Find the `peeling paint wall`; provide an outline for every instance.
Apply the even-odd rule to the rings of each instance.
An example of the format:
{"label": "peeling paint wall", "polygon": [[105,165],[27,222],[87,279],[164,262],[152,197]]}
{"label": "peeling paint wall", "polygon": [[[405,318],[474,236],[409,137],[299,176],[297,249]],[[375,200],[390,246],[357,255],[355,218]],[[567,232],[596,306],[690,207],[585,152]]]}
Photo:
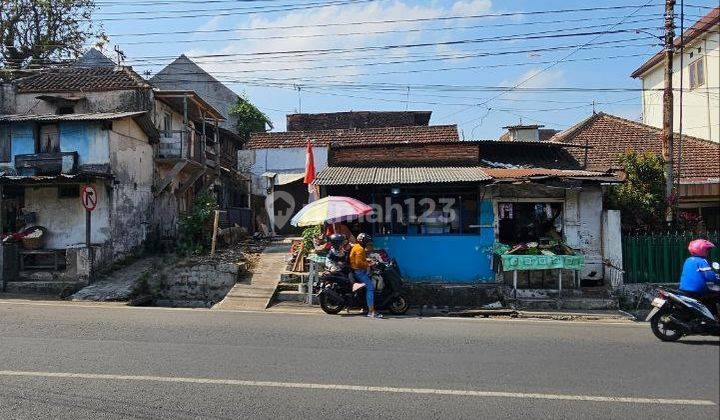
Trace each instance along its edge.
{"label": "peeling paint wall", "polygon": [[[58,198],[58,186],[53,186],[25,187],[25,212],[37,212],[37,224],[46,227],[48,232],[46,248],[59,249],[85,245],[85,210],[78,197],[70,198]],[[98,195],[98,204],[92,215],[91,243],[96,244],[101,244],[110,239],[110,218],[111,204],[107,189],[103,183],[93,183]]]}
{"label": "peeling paint wall", "polygon": [[95,92],[74,92],[70,93],[64,92],[25,93],[15,95],[15,114],[54,114],[58,111],[56,105],[37,98],[41,95],[76,98],[79,96],[84,98],[76,102],[74,109],[75,113],[113,112],[150,110],[152,106],[151,97],[151,91],[133,90],[116,90],[118,91]]}
{"label": "peeling paint wall", "polygon": [[581,190],[578,195],[578,213],[579,223],[577,231],[579,248],[585,256],[586,267],[580,272],[580,278],[587,279],[599,280],[604,278],[602,259],[602,226],[603,196],[601,188],[598,185],[593,187],[586,187]]}
{"label": "peeling paint wall", "polygon": [[111,229],[113,252],[117,255],[126,254],[142,244],[147,238],[152,215],[153,197],[152,189],[153,181],[153,148],[148,142],[147,138],[131,118],[114,122],[113,129],[109,135],[110,161],[114,179],[112,202]]}
{"label": "peeling paint wall", "polygon": [[[77,121],[79,122],[62,122],[58,124],[60,150],[64,152],[78,152],[78,165],[95,164],[106,164],[110,162],[109,155],[108,132],[100,123]],[[10,167],[14,167],[14,159],[16,155],[36,153],[35,140],[35,123],[30,123],[10,123],[11,153]]]}
{"label": "peeling paint wall", "polygon": [[63,122],[59,124],[60,147],[62,152],[78,152],[78,165],[95,164],[106,164],[110,162],[110,151],[108,139],[108,130],[103,129],[101,125],[96,123],[80,122]]}

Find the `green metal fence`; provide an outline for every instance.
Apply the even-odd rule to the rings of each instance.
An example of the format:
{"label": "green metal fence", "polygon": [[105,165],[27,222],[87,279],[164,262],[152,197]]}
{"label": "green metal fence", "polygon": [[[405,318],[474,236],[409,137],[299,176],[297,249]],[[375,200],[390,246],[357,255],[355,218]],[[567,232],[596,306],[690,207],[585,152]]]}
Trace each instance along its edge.
{"label": "green metal fence", "polygon": [[[698,237],[690,232],[674,232],[670,233],[644,234],[640,235],[624,235],[622,239],[624,279],[624,283],[673,283],[678,282],[684,260],[689,256],[687,246],[690,241]],[[720,232],[711,232],[707,238],[720,247]],[[720,251],[717,247],[710,255],[710,261],[719,261]]]}

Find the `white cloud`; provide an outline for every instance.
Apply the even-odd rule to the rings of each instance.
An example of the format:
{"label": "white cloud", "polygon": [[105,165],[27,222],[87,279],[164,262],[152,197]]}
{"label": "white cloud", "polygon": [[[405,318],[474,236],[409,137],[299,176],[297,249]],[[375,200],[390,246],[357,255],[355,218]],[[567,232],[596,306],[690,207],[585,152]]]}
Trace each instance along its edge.
{"label": "white cloud", "polygon": [[467,15],[473,15],[482,13],[486,12],[490,10],[492,6],[492,2],[489,0],[472,0],[470,1],[459,1],[453,4],[451,10],[453,14],[458,15],[466,14]]}
{"label": "white cloud", "polygon": [[[257,55],[235,55],[249,53],[353,48],[380,45],[411,43],[426,39],[435,41],[440,34],[437,30],[434,34],[413,32],[375,33],[381,31],[413,29],[422,29],[428,22],[394,22],[373,24],[319,27],[314,25],[332,23],[381,21],[429,18],[448,15],[476,14],[486,12],[493,6],[490,0],[460,0],[446,7],[427,5],[416,5],[401,1],[372,3],[368,5],[334,6],[293,12],[275,17],[255,17],[241,27],[258,28],[254,31],[237,31],[232,38],[282,36],[278,39],[231,41],[219,48],[198,49],[187,52],[190,57],[211,54],[226,54],[227,58],[200,58],[196,60],[203,67],[221,79],[245,80],[250,79],[257,81],[264,78],[288,80],[305,77],[316,78],[318,82],[333,80],[353,80],[369,70],[352,64],[385,59],[391,60],[417,53],[420,49],[394,49],[378,51],[320,55],[309,54],[304,57]],[[311,27],[267,30],[259,28],[298,25]],[[302,67],[332,66],[336,64],[352,66],[306,70]],[[362,32],[362,34],[347,36],[331,36],[335,33]],[[376,66],[371,69],[383,70],[389,67]],[[438,49],[436,52],[453,50]],[[308,35],[321,35],[315,38]]]}
{"label": "white cloud", "polygon": [[544,70],[541,68],[533,68],[522,74],[514,80],[507,82],[507,86],[514,86],[520,84],[524,88],[542,88],[558,86],[562,84],[565,79],[563,70],[555,69]]}

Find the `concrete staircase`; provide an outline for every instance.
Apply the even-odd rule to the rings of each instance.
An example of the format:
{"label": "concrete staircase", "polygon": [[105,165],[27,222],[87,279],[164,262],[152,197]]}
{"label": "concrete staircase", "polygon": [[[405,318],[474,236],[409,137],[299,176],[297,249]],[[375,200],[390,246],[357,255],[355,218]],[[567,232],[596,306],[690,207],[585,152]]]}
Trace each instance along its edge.
{"label": "concrete staircase", "polygon": [[76,291],[87,284],[84,282],[75,280],[59,274],[58,272],[44,271],[20,271],[16,279],[6,282],[4,290],[5,293],[16,295],[45,295],[57,297],[64,297]]}
{"label": "concrete staircase", "polygon": [[290,243],[275,242],[266,248],[261,255],[257,264],[254,268],[249,283],[237,283],[230,291],[222,301],[215,305],[211,309],[234,310],[265,310],[270,304],[274,296],[282,275],[285,271],[286,265],[285,257],[290,253]]}

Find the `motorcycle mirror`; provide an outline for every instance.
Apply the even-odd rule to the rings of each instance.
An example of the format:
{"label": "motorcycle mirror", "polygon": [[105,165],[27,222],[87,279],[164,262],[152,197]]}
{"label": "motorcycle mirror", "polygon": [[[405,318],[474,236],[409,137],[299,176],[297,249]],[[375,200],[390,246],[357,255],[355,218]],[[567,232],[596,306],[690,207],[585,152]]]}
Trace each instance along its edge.
{"label": "motorcycle mirror", "polygon": [[712,268],[717,271],[720,271],[720,263],[716,262],[713,262],[712,264]]}

